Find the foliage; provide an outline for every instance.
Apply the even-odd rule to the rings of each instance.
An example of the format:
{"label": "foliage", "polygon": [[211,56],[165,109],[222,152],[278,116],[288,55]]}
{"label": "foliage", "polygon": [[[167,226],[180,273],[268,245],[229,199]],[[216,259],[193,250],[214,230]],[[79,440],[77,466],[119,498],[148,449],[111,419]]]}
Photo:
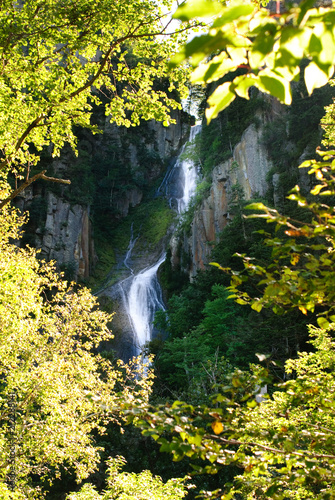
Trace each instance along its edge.
{"label": "foliage", "polygon": [[[283,376],[283,363],[288,357],[296,355],[297,350],[304,348],[307,337],[306,318],[297,311],[293,310],[283,317],[279,317],[271,310],[263,309],[260,314],[233,302],[227,298],[232,292],[227,290],[230,284],[230,277],[213,266],[198,273],[191,283],[179,283],[171,272],[164,276],[164,287],[168,286],[169,298],[166,311],[162,311],[155,316],[156,327],[161,330],[164,342],[150,344],[150,349],[156,356],[154,365],[157,377],[154,388],[158,393],[168,395],[171,390],[178,397],[186,397],[183,392],[188,391],[194,380],[201,380],[206,377],[203,367],[205,360],[223,356],[231,366],[245,369],[257,360],[255,353],[266,353],[278,366],[271,365],[271,370],[279,377]],[[243,262],[236,256],[236,252],[246,253],[264,267],[271,263],[271,248],[267,247],[264,241],[266,237],[262,232],[271,230],[262,218],[243,218],[248,211],[241,207],[247,202],[237,202],[232,208],[236,213],[233,220],[225,227],[211,253],[211,258],[225,268],[233,268],[235,272],[243,270]],[[259,290],[257,280],[249,280],[243,283],[241,289],[252,297],[259,297]],[[315,315],[309,315],[309,322],[315,322]],[[178,288],[172,289],[177,282]]]}
{"label": "foliage", "polygon": [[[175,217],[174,213],[169,206],[166,200],[161,198],[157,198],[142,204],[136,209],[136,217],[137,227],[140,233],[139,245],[143,245],[155,248],[160,241],[168,234]],[[141,241],[142,238],[145,241]]]}
{"label": "foliage", "polygon": [[134,362],[133,366],[113,365],[95,351],[102,340],[111,338],[107,323],[112,317],[96,308],[97,301],[86,288],[74,290],[56,274],[52,265],[37,260],[35,251],[29,248],[21,249],[10,242],[18,239],[18,230],[23,220],[13,211],[4,209],[1,214],[0,235],[0,355],[0,419],[1,423],[0,432],[1,451],[0,484],[4,483],[11,466],[11,443],[9,398],[13,395],[16,408],[15,446],[16,450],[15,461],[18,489],[27,498],[38,496],[38,492],[29,490],[29,475],[47,476],[51,483],[53,474],[57,475],[62,467],[73,469],[79,481],[95,469],[100,457],[92,432],[101,433],[111,419],[118,421],[118,400],[117,391],[121,390],[125,398],[145,397],[148,391],[147,378],[134,378],[134,369],[141,373],[144,368]]}
{"label": "foliage", "polygon": [[0,51],[2,64],[0,86],[1,174],[4,181],[8,172],[25,182],[10,194],[4,183],[1,193],[1,207],[33,181],[40,178],[46,179],[44,170],[30,178],[30,171],[37,163],[42,149],[51,146],[53,156],[57,156],[66,142],[76,149],[76,139],[72,125],[90,128],[95,134],[99,128],[90,122],[93,106],[104,102],[106,116],[118,125],[138,125],[141,119],[157,119],[167,125],[173,121],[169,117],[170,110],[181,106],[170,94],[175,88],[183,95],[185,91],[184,82],[186,73],[183,67],[169,73],[168,91],[157,90],[157,81],[166,78],[168,61],[184,37],[185,25],[174,31],[170,29],[170,22],[166,14],[171,6],[170,0],[148,0],[139,2],[135,0],[120,4],[110,0],[83,0],[75,2],[65,0],[61,2],[32,0],[18,4],[6,0],[2,6],[0,17],[1,21]]}
{"label": "foliage", "polygon": [[[321,121],[322,128],[324,129],[324,137],[323,144],[327,146],[328,145],[332,145],[335,143],[334,126],[335,121],[334,118],[334,100],[333,98],[333,103],[329,104],[326,108],[326,112]],[[333,88],[334,86],[334,82],[335,81],[331,80],[330,84]]]}
{"label": "foliage", "polygon": [[[334,194],[334,151],[324,152],[319,151],[323,161],[310,160],[303,163],[300,168],[309,168],[309,174],[315,174],[317,182],[311,191],[313,197],[310,201],[300,193],[299,185],[294,188],[288,198],[294,201],[310,213],[311,218],[300,221],[279,214],[277,210],[267,207],[261,203],[256,203],[249,205],[250,209],[264,212],[250,217],[265,218],[267,222],[276,224],[275,230],[277,234],[274,238],[265,233],[266,238],[264,242],[272,251],[271,264],[265,267],[242,254],[244,270],[232,273],[231,289],[236,294],[237,301],[242,304],[250,303],[252,308],[259,312],[263,307],[272,307],[275,313],[281,314],[288,308],[297,308],[305,314],[316,311],[320,314],[317,322],[322,326],[327,327],[327,321],[323,316],[329,316],[332,322],[335,318],[333,314],[334,304],[333,268],[334,250],[334,207],[332,203]],[[238,286],[247,279],[246,275],[252,276],[257,280],[261,295],[251,299],[247,292],[237,292]],[[329,205],[318,200],[321,195],[325,201],[329,200]],[[280,234],[283,227],[285,235]]]}
{"label": "foliage", "polygon": [[[335,10],[331,8],[314,8],[314,0],[305,0],[298,4],[287,5],[282,14],[271,14],[268,10],[256,6],[254,2],[237,0],[222,4],[216,1],[198,0],[190,0],[179,7],[174,17],[183,21],[193,19],[200,13],[201,17],[210,18],[208,32],[191,40],[173,59],[172,67],[176,67],[187,58],[194,68],[191,79],[195,83],[208,83],[219,80],[227,74],[229,79],[217,87],[208,99],[209,108],[205,111],[208,121],[214,118],[238,96],[249,99],[249,89],[254,86],[263,92],[271,94],[286,104],[291,104],[291,93],[290,82],[299,77],[301,60],[306,59],[308,63],[304,69],[304,77],[308,94],[312,93],[314,89],[324,86],[332,76],[335,56]],[[244,69],[243,74],[234,74],[239,69]]]}
{"label": "foliage", "polygon": [[[257,214],[249,217],[275,223],[274,235],[264,229],[258,232],[268,249],[272,251],[270,263],[257,261],[243,254],[243,269],[230,270],[232,296],[241,304],[249,303],[257,313],[270,306],[275,313],[283,313],[287,309],[298,309],[306,314],[315,310],[324,314],[317,319],[321,328],[310,327],[311,343],[316,351],[300,354],[286,363],[285,382],[271,389],[272,395],[259,396],[260,389],[275,382],[269,377],[269,371],[252,365],[250,372],[235,371],[222,377],[213,387],[214,395],[201,405],[177,401],[171,406],[143,406],[142,414],[129,407],[129,419],[141,427],[144,435],[150,435],[161,444],[161,450],[171,453],[176,461],[185,457],[204,460],[202,466],[194,465],[195,471],[214,474],[223,466],[237,465],[243,470],[225,489],[222,499],[254,498],[283,500],[287,498],[310,499],[335,499],[334,480],[334,347],[334,262],[334,151],[320,152],[322,160],[310,160],[303,163],[316,178],[310,197],[302,195],[297,185],[288,198],[305,210],[301,221],[285,216],[259,202],[249,205]],[[207,7],[213,16],[221,12],[222,16],[216,19],[209,34],[186,46],[184,54],[193,56],[196,65],[210,51],[226,46],[220,61],[214,58],[197,71],[200,79],[229,72],[229,55],[233,59],[230,44],[240,42],[239,57],[245,56],[248,42],[249,74],[224,85],[227,99],[212,101],[208,117],[212,117],[240,92],[238,85],[245,84],[244,91],[247,98],[248,78],[271,94],[287,102],[291,98],[288,84],[295,76],[302,56],[309,57],[305,78],[308,92],[328,81],[334,58],[333,9],[309,9],[312,3],[307,1],[290,8],[282,15],[269,17],[264,11],[250,10],[250,4],[231,2],[227,8],[212,2],[183,4],[178,15],[192,17],[192,8]],[[252,40],[241,36],[245,27],[255,36]],[[312,45],[317,41],[316,32],[320,37],[318,55]],[[217,498],[220,490],[203,494]],[[258,360],[266,362],[267,356],[261,354]],[[282,87],[276,87],[274,80],[281,81]],[[242,20],[235,21],[242,13],[246,14]],[[328,59],[323,58],[329,45]],[[264,37],[264,29],[268,29],[268,38]],[[226,271],[226,267],[215,264],[220,269]],[[299,48],[296,56],[290,51]]]}
{"label": "foliage", "polygon": [[105,492],[100,495],[91,484],[85,484],[78,493],[73,493],[67,496],[67,500],[131,500],[136,498],[136,500],[146,500],[149,498],[153,500],[175,500],[184,498],[187,494],[187,488],[184,482],[189,478],[178,479],[170,479],[165,484],[159,476],[153,476],[150,471],[145,470],[138,474],[125,472],[119,472],[126,461],[121,457],[117,457],[109,460],[108,465],[108,476],[107,480],[108,486]]}
{"label": "foliage", "polygon": [[[291,201],[286,198],[286,193],[304,178],[304,173],[297,168],[303,159],[317,158],[315,150],[320,143],[321,137],[320,120],[324,113],[324,109],[332,100],[334,93],[334,88],[331,84],[315,90],[312,95],[308,96],[304,82],[301,80],[292,86],[292,105],[285,108],[266,124],[263,133],[263,140],[274,167],[268,174],[268,183],[270,187],[268,195],[268,200],[276,199],[276,207],[283,213],[297,217],[297,206]],[[305,195],[308,188],[305,175],[305,182],[300,183]],[[274,187],[273,177],[277,173]]]}
{"label": "foliage", "polygon": [[[324,329],[311,328],[312,343],[316,350],[309,353],[300,353],[298,359],[287,361],[286,370],[289,377],[294,371],[295,377],[281,384],[271,395],[263,395],[261,400],[257,395],[262,387],[270,381],[267,370],[255,367],[252,373],[235,371],[214,386],[215,392],[205,405],[196,406],[179,401],[168,407],[162,406],[154,408],[144,405],[140,419],[137,407],[135,423],[143,429],[143,434],[151,436],[161,444],[161,451],[171,452],[176,462],[186,456],[194,460],[200,457],[203,461],[202,467],[194,467],[196,471],[214,473],[221,468],[231,464],[238,465],[243,471],[234,478],[233,484],[226,484],[223,499],[242,498],[276,499],[293,498],[305,499],[309,498],[330,499],[335,497],[334,482],[334,397],[334,353],[335,345],[331,335],[335,327],[332,323],[328,334]],[[130,408],[129,420],[134,419]]]}
{"label": "foliage", "polygon": [[[179,258],[180,265],[175,268],[172,267],[171,258],[172,253],[169,247],[166,253],[166,258],[160,269],[159,276],[159,280],[161,285],[163,289],[166,300],[171,298],[171,294],[177,294],[181,291],[183,287],[187,285],[189,281],[189,278],[187,272],[182,270],[183,264],[183,260],[181,259],[182,249],[180,243],[177,248],[177,254]],[[155,313],[158,314],[159,312]]]}

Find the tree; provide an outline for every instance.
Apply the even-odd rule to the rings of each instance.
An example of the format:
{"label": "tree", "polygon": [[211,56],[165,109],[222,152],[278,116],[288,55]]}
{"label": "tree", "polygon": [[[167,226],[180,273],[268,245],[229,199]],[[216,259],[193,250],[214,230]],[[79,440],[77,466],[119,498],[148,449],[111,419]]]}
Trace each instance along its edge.
{"label": "tree", "polygon": [[266,368],[255,367],[251,373],[235,371],[216,384],[212,395],[205,404],[197,406],[178,401],[169,406],[164,405],[153,407],[144,404],[141,419],[136,418],[135,424],[143,428],[143,434],[151,436],[161,444],[161,451],[171,452],[175,461],[189,456],[192,460],[203,459],[204,465],[192,465],[196,471],[214,474],[223,467],[231,465],[238,466],[241,470],[232,483],[225,485],[224,491],[204,492],[206,497],[219,498],[227,500],[240,498],[277,499],[328,499],[335,498],[335,460],[334,449],[335,401],[334,356],[335,342],[331,337],[335,327],[332,323],[328,333],[323,329],[311,328],[312,343],[316,350],[310,353],[300,353],[298,359],[286,361],[287,374],[295,377],[280,385],[271,396],[259,396],[260,388],[270,382]]}
{"label": "tree", "polygon": [[[186,457],[203,460],[203,466],[194,465],[195,470],[212,474],[227,465],[237,465],[242,469],[232,483],[225,485],[224,491],[204,492],[204,496],[225,499],[252,498],[267,499],[335,499],[334,410],[334,261],[334,189],[335,151],[319,151],[322,160],[309,160],[300,165],[316,177],[310,194],[304,196],[297,185],[288,197],[305,210],[302,220],[295,220],[259,203],[253,204],[249,208],[262,212],[250,217],[263,217],[267,222],[276,224],[276,236],[267,235],[267,244],[272,250],[272,263],[265,268],[244,254],[244,271],[231,271],[231,289],[237,302],[250,305],[257,311],[271,306],[276,313],[284,313],[286,309],[297,308],[304,314],[315,309],[321,313],[318,319],[320,328],[310,327],[312,352],[299,353],[298,358],[286,361],[286,381],[278,386],[269,378],[267,369],[253,366],[250,372],[234,371],[213,387],[213,394],[206,404],[198,406],[179,401],[170,406],[149,406],[144,403],[141,419],[136,415],[136,424],[161,444],[161,450],[172,453],[175,461]],[[334,30],[335,11],[331,8],[313,8],[314,2],[307,0],[287,9],[282,15],[272,14],[247,2],[231,2],[226,6],[213,2],[189,2],[180,7],[176,14],[178,18],[189,19],[196,15],[213,16],[214,20],[207,35],[203,35],[186,45],[174,62],[190,57],[195,69],[193,80],[206,82],[227,79],[210,97],[207,118],[212,119],[238,95],[248,98],[248,89],[253,85],[289,104],[291,97],[290,82],[299,75],[301,59],[306,58],[305,81],[309,93],[326,83],[332,75],[335,57]],[[239,288],[249,278],[258,286],[259,294],[256,298]],[[271,382],[271,395],[259,396],[260,389]],[[333,125],[329,113],[324,125]],[[199,66],[200,62],[215,53],[214,57]],[[235,74],[236,69],[246,69],[245,73]],[[128,419],[133,420],[131,407]],[[260,355],[260,360],[266,361],[266,356]]]}
{"label": "tree", "polygon": [[[105,100],[105,112],[108,119],[117,124],[127,126],[139,124],[140,119],[153,119],[163,121],[166,126],[171,122],[169,115],[170,110],[181,106],[171,95],[176,88],[182,97],[185,91],[185,70],[181,68],[170,73],[169,93],[156,90],[156,82],[167,75],[167,64],[170,57],[177,49],[186,27],[175,30],[171,29],[171,20],[167,15],[172,2],[168,0],[154,0],[118,2],[110,0],[50,1],[30,0],[17,3],[6,0],[2,5],[0,16],[1,29],[0,38],[1,75],[0,80],[0,139],[1,207],[38,178],[46,179],[45,171],[38,172],[31,176],[31,171],[37,164],[41,150],[48,147],[52,150],[52,155],[57,156],[66,141],[75,149],[76,138],[73,131],[73,124],[87,127],[96,133],[99,129],[90,122],[93,107]],[[6,182],[8,173],[23,183],[12,191]]]}
{"label": "tree", "polygon": [[125,462],[122,456],[109,460],[108,477],[107,482],[108,486],[107,490],[100,495],[90,483],[83,486],[79,493],[73,493],[68,496],[66,500],[131,500],[136,498],[136,500],[146,500],[149,498],[153,500],[175,500],[184,498],[187,494],[187,489],[191,486],[185,487],[185,481],[189,478],[177,479],[170,479],[165,484],[159,476],[153,476],[150,471],[143,471],[139,474],[124,472],[120,471]]}
{"label": "tree", "polygon": [[[95,446],[94,433],[102,433],[110,420],[119,421],[119,390],[122,398],[146,397],[150,383],[150,371],[147,377],[140,377],[145,367],[135,362],[128,366],[121,364],[115,366],[96,351],[100,341],[112,337],[108,327],[111,316],[97,309],[97,301],[86,288],[74,290],[56,274],[52,265],[37,260],[35,251],[28,248],[22,250],[9,241],[17,240],[19,227],[23,220],[13,211],[5,208],[0,215],[0,444],[0,487],[5,499],[5,483],[10,472],[16,476],[16,493],[24,498],[37,498],[39,492],[28,485],[31,474],[46,477],[52,482],[52,474],[58,476],[61,467],[73,470],[80,481],[93,471],[100,459],[99,448]],[[15,430],[10,426],[14,410],[16,417]],[[11,399],[14,408],[10,407]]]}
{"label": "tree", "polygon": [[189,60],[194,69],[191,79],[194,83],[220,82],[208,100],[209,107],[205,110],[208,121],[214,118],[238,96],[249,99],[249,90],[253,85],[261,91],[272,95],[285,104],[291,104],[291,93],[290,82],[300,77],[302,59],[307,62],[303,72],[308,94],[312,93],[314,89],[325,85],[333,75],[335,55],[335,8],[314,7],[315,0],[304,0],[298,5],[285,2],[284,13],[271,13],[257,4],[261,2],[235,0],[225,3],[206,0],[190,0],[180,6],[174,16],[183,21],[190,20],[198,16],[210,19],[208,32],[191,40],[173,59],[172,67],[179,65],[185,58]]}

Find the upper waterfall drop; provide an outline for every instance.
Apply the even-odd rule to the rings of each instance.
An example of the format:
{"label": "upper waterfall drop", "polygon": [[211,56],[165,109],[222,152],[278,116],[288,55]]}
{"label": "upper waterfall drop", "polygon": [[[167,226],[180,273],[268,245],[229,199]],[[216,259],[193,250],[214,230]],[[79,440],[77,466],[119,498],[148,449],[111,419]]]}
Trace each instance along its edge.
{"label": "upper waterfall drop", "polygon": [[[182,159],[184,160],[177,160],[177,165],[179,161],[183,175],[183,183],[182,198],[177,199],[178,207],[178,213],[180,214],[187,210],[190,201],[192,197],[195,193],[197,183],[198,175],[197,169],[193,161],[189,159]],[[191,128],[189,142],[192,142],[201,129],[201,125],[196,125]],[[184,146],[181,155],[184,151],[186,146]]]}
{"label": "upper waterfall drop", "polygon": [[201,125],[196,125],[191,127],[189,140],[182,148],[178,158],[173,167],[167,173],[157,191],[158,194],[163,195],[169,200],[170,207],[174,209],[179,215],[187,209],[190,201],[195,192],[198,178],[198,174],[196,166],[192,160],[182,157],[189,143],[193,142],[196,136],[201,130]]}

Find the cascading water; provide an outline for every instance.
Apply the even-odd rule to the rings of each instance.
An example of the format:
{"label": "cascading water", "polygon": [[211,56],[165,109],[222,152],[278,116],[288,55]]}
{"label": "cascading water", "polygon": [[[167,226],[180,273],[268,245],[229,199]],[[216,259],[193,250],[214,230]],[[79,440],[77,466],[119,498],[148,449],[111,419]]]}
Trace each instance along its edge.
{"label": "cascading water", "polygon": [[[198,177],[198,173],[194,162],[188,159],[180,160],[180,167],[182,171],[183,175],[183,187],[182,194],[181,198],[177,199],[178,205],[178,213],[180,214],[184,212],[188,207],[190,201],[195,192]],[[197,125],[191,128],[189,141],[192,142],[201,129],[201,125]],[[179,161],[178,159],[177,165]],[[183,150],[184,153],[184,147]]]}
{"label": "cascading water", "polygon": [[129,259],[130,261],[132,251],[135,245],[138,238],[138,235],[135,239],[134,237],[133,230],[133,223],[131,226],[131,236],[126,255],[123,261],[123,264],[131,273],[133,276],[133,270],[129,265]]}
{"label": "cascading water", "polygon": [[[183,159],[183,155],[186,145],[184,145],[176,162],[172,169],[168,171],[163,181],[158,190],[158,193],[164,195],[168,198],[171,208],[174,208],[179,215],[186,210],[189,204],[191,197],[194,195],[198,176],[197,170],[194,162],[189,159]],[[196,136],[201,131],[201,125],[196,125],[191,128],[189,139],[189,142],[193,142]]]}
{"label": "cascading water", "polygon": [[151,339],[154,316],[157,310],[164,310],[164,306],[161,288],[158,281],[157,274],[158,269],[165,259],[164,254],[155,265],[140,272],[134,277],[129,291],[128,300],[128,310],[137,344],[139,348]]}
{"label": "cascading water", "polygon": [[[144,269],[135,275],[129,264],[132,250],[136,241],[132,230],[131,237],[126,256],[123,262],[125,267],[129,268],[131,275],[120,283],[121,290],[124,304],[132,329],[135,345],[136,354],[139,354],[142,346],[152,338],[154,316],[157,311],[165,309],[162,297],[162,292],[158,281],[157,274],[158,269],[165,259],[165,254],[161,256],[157,262],[152,266]],[[197,178],[197,171],[196,167],[192,161],[179,158],[172,170],[168,173],[159,189],[160,193],[164,193],[168,198],[171,206],[180,214],[187,209],[189,202],[195,191]],[[193,141],[195,137],[202,127],[199,124],[191,128],[189,141]],[[183,147],[181,154],[185,151]]]}

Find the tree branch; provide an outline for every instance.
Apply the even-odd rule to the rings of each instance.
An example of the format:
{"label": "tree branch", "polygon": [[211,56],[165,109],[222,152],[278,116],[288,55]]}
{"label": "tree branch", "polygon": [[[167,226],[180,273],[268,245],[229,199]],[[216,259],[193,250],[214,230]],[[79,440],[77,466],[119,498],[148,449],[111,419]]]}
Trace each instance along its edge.
{"label": "tree branch", "polygon": [[23,191],[31,184],[37,180],[40,179],[44,180],[68,185],[71,184],[71,180],[57,179],[59,178],[50,177],[45,175],[46,171],[47,170],[44,170],[24,182],[16,189],[6,198],[5,199],[0,201],[0,209],[1,209],[7,204],[10,202]]}
{"label": "tree branch", "polygon": [[214,435],[208,436],[213,440],[217,440],[227,445],[245,446],[249,448],[258,448],[267,451],[284,455],[292,455],[301,457],[324,458],[331,459],[335,459],[335,455],[332,455],[317,453],[308,450],[304,450],[300,452],[296,451],[292,451],[288,452],[288,451],[277,448],[275,448],[255,442],[243,442],[238,440],[232,439],[227,439]]}

